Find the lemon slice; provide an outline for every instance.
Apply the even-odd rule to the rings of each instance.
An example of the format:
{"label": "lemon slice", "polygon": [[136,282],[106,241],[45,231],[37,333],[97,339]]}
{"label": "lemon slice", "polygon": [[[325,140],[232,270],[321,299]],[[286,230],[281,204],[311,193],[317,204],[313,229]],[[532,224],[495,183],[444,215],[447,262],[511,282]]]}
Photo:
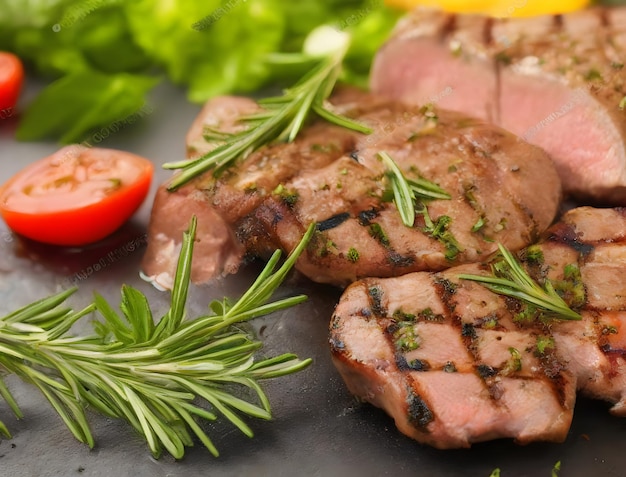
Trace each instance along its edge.
{"label": "lemon slice", "polygon": [[476,0],[385,0],[388,5],[408,10],[417,6],[438,7],[447,12],[464,13],[475,13],[498,17],[526,17],[547,14],[567,13],[583,8],[589,4],[589,0]]}

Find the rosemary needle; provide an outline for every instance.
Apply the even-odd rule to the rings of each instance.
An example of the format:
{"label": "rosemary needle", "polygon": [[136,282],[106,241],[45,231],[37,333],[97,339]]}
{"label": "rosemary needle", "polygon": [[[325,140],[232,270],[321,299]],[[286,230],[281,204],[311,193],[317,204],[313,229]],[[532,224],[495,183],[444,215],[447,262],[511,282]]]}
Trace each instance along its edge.
{"label": "rosemary needle", "polygon": [[[93,303],[78,312],[61,306],[76,289],[67,290],[24,307],[0,319],[0,372],[15,374],[41,391],[76,438],[92,447],[94,440],[86,416],[87,406],[107,416],[124,419],[145,438],[153,455],[158,457],[164,449],[176,458],[181,458],[197,437],[213,455],[218,456],[217,449],[200,424],[202,420],[212,421],[222,415],[249,437],[253,433],[242,416],[270,419],[270,402],[257,381],[293,373],[309,366],[311,359],[301,360],[291,353],[256,361],[255,354],[262,344],[231,325],[300,303],[307,298],[301,295],[268,302],[313,234],[314,226],[310,227],[298,246],[279,268],[280,252],[276,252],[256,280],[241,299],[232,304],[227,300],[212,303],[208,315],[185,320],[185,304],[189,287],[190,267],[196,224],[195,217],[184,237],[171,297],[170,310],[155,324],[146,296],[129,286],[122,287],[121,316],[97,293]],[[77,320],[96,309],[103,319],[95,323],[96,334],[79,337],[68,336],[69,329]],[[18,418],[22,416],[19,406],[0,377],[0,394]],[[248,388],[256,398],[249,401],[232,394],[233,388]],[[10,436],[7,426],[0,421],[0,433]]]}
{"label": "rosemary needle", "polygon": [[510,251],[498,243],[499,251],[503,259],[492,265],[492,276],[485,276],[466,274],[460,274],[458,278],[479,282],[492,291],[496,293],[519,299],[531,305],[541,312],[552,318],[567,320],[582,320],[581,315],[571,309],[559,294],[555,290],[550,280],[546,279],[543,287],[533,280],[523,268]]}
{"label": "rosemary needle", "polygon": [[[338,32],[329,27],[312,32],[310,38],[324,37],[317,44],[326,42],[328,37],[340,44],[330,49],[311,51],[317,58],[317,64],[292,87],[285,90],[281,96],[266,98],[258,102],[263,109],[258,113],[240,119],[249,123],[249,127],[240,133],[222,136],[223,143],[206,154],[196,159],[167,163],[162,166],[167,169],[178,169],[182,171],[173,177],[168,184],[168,190],[174,190],[196,177],[210,170],[219,173],[260,148],[275,141],[294,141],[311,112],[334,124],[364,133],[371,133],[370,128],[332,111],[326,100],[330,95],[340,75],[343,59],[347,51],[347,34]],[[305,55],[297,54],[300,59],[311,60],[311,54]],[[331,29],[334,33],[328,34]]]}
{"label": "rosemary needle", "polygon": [[380,151],[378,156],[386,167],[387,172],[387,176],[391,184],[393,193],[393,200],[405,226],[409,227],[413,227],[415,220],[415,207],[418,199],[440,199],[449,200],[451,196],[434,183],[422,178],[414,180],[406,178],[398,166],[389,154],[384,151]]}

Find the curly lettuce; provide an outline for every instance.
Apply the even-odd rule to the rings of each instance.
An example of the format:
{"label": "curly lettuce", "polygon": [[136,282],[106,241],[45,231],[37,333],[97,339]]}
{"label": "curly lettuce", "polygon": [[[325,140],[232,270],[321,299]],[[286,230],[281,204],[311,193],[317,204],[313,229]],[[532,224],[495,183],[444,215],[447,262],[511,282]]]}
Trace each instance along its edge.
{"label": "curly lettuce", "polygon": [[[85,0],[0,0],[0,49],[17,53],[36,74],[57,80],[40,93],[45,96],[29,105],[23,114],[16,137],[26,140],[53,138],[65,143],[83,140],[93,129],[113,122],[112,113],[131,114],[130,108],[141,108],[149,91],[163,76],[186,89],[189,101],[200,103],[215,95],[231,93],[249,93],[271,85],[283,85],[302,73],[292,68],[273,64],[267,60],[272,53],[300,51],[305,36],[318,25],[327,24],[352,33],[354,40],[346,58],[344,82],[365,85],[372,56],[395,23],[400,13],[384,7],[383,0],[301,0],[297,3],[272,0]],[[123,90],[121,108],[93,108],[111,100],[111,93]],[[72,114],[57,114],[71,103]],[[40,115],[49,116],[42,122]]]}

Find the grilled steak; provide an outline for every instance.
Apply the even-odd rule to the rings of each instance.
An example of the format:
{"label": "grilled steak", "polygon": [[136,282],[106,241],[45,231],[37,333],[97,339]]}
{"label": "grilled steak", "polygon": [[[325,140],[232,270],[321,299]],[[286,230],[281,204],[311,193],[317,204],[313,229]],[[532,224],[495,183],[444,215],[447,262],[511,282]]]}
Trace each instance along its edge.
{"label": "grilled steak", "polygon": [[439,107],[461,111],[490,121],[545,149],[554,159],[563,184],[564,192],[577,198],[605,204],[622,205],[626,199],[626,27],[626,7],[593,9],[563,15],[516,19],[495,19],[474,15],[450,15],[431,10],[416,10],[399,24],[395,34],[375,57],[371,77],[371,90],[404,101],[421,104],[434,101]]}
{"label": "grilled steak", "polygon": [[[516,250],[533,241],[553,221],[560,199],[560,183],[550,158],[540,149],[499,128],[457,113],[410,106],[351,90],[334,99],[338,109],[375,129],[372,135],[364,135],[320,121],[309,126],[294,143],[272,145],[254,153],[217,179],[209,173],[172,194],[161,187],[155,200],[149,231],[148,249],[143,264],[143,273],[165,288],[170,286],[181,234],[193,213],[198,217],[198,243],[194,254],[192,279],[198,283],[235,270],[246,256],[263,256],[278,248],[292,251],[311,222],[317,222],[318,232],[295,267],[313,280],[342,286],[364,276],[394,276],[418,270],[439,270],[457,264],[475,261],[492,252],[499,241]],[[379,150],[388,152],[409,179],[422,177],[437,183],[451,196],[451,200],[434,200],[427,203],[427,213],[420,209],[414,228],[405,227],[393,203],[384,197],[388,185],[383,164],[377,157]],[[211,128],[222,127],[229,131],[235,126],[233,111],[248,111],[256,106],[248,100],[222,98],[209,104],[200,117],[209,119]],[[197,137],[203,130],[196,124],[187,142],[194,147],[192,154],[205,147]]]}
{"label": "grilled steak", "polygon": [[334,362],[351,392],[364,400],[382,408],[393,417],[399,430],[418,441],[440,448],[469,447],[472,443],[499,438],[513,438],[520,443],[542,440],[559,442],[565,440],[573,415],[576,389],[586,395],[613,403],[611,413],[626,417],[626,210],[583,207],[568,212],[559,223],[549,229],[542,241],[519,254],[531,276],[540,281],[548,277],[573,308],[580,309],[582,321],[542,320],[532,316],[520,301],[495,294],[477,282],[458,279],[461,273],[491,275],[486,264],[466,264],[436,273],[421,272],[388,279],[370,278],[356,282],[346,289],[336,309],[330,325],[330,343]]}

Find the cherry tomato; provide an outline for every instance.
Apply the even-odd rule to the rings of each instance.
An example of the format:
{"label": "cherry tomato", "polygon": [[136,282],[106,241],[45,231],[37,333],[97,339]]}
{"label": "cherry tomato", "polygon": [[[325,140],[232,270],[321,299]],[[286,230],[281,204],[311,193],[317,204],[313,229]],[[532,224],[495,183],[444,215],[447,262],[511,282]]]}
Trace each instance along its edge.
{"label": "cherry tomato", "polygon": [[0,213],[9,227],[16,233],[37,241],[56,245],[73,246],[85,245],[99,240],[111,234],[130,218],[144,200],[149,190],[154,170],[152,163],[148,160],[130,153],[108,149],[68,146],[47,157],[28,166],[13,177],[0,188]]}
{"label": "cherry tomato", "polygon": [[24,78],[24,69],[22,63],[18,57],[10,53],[4,52],[0,52],[0,119],[4,119],[12,116],[21,90]]}

